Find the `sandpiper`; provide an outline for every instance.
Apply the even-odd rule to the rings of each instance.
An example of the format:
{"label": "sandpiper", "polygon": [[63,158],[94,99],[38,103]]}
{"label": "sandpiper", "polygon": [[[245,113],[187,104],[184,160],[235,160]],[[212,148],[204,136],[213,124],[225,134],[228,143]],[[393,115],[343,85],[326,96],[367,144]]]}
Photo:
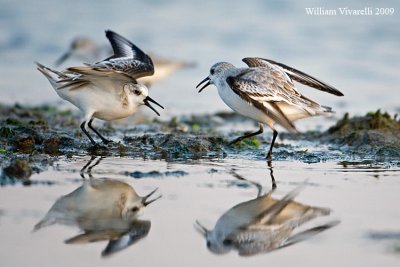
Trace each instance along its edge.
{"label": "sandpiper", "polygon": [[124,182],[113,179],[105,178],[91,178],[83,180],[83,184],[72,192],[59,198],[53,205],[42,220],[35,225],[34,230],[38,230],[44,227],[58,223],[68,225],[76,225],[86,231],[91,231],[109,229],[129,229],[130,224],[140,216],[144,212],[144,208],[161,197],[161,195],[151,200],[148,199],[157,191],[157,188],[142,198],[136,192],[133,187]]}
{"label": "sandpiper", "polygon": [[207,242],[207,247],[212,253],[221,254],[227,253],[232,250],[237,250],[240,256],[245,256],[268,252],[287,246],[291,245],[309,238],[318,233],[337,225],[339,221],[332,221],[294,234],[295,229],[307,222],[319,216],[326,216],[330,214],[330,209],[326,208],[309,206],[294,201],[294,199],[299,192],[300,187],[284,196],[281,200],[272,198],[273,190],[266,194],[260,194],[254,199],[240,203],[236,205],[224,213],[218,220],[211,231],[196,221],[195,228],[203,235]]}
{"label": "sandpiper", "polygon": [[49,68],[37,63],[37,69],[44,74],[60,97],[68,101],[80,109],[83,114],[83,120],[80,126],[82,130],[95,146],[96,143],[86,130],[88,126],[105,143],[110,142],[91,126],[94,118],[109,121],[125,118],[136,112],[141,105],[146,105],[158,115],[160,115],[149,102],[153,103],[163,108],[160,104],[148,96],[148,90],[146,86],[137,82],[138,78],[154,74],[154,67],[151,58],[136,46],[128,40],[115,32],[107,30],[106,35],[111,44],[114,51],[114,55],[100,62],[77,67],[71,67],[61,72]]}
{"label": "sandpiper", "polygon": [[267,156],[268,161],[272,161],[272,151],[274,143],[278,133],[274,126],[277,123],[292,133],[298,133],[292,121],[304,118],[322,115],[333,114],[332,108],[320,104],[310,99],[298,92],[294,84],[293,80],[317,89],[339,96],[343,96],[342,93],[333,87],[305,73],[283,64],[271,60],[260,58],[249,58],[242,59],[248,66],[248,68],[237,68],[232,64],[225,62],[217,63],[210,68],[210,75],[199,83],[196,88],[203,84],[199,91],[200,92],[209,85],[213,84],[217,87],[219,95],[224,102],[233,110],[243,115],[253,119],[259,122],[259,131],[241,136],[230,142],[230,145],[249,137],[254,136],[263,132],[263,124],[268,125],[273,131],[273,138]]}
{"label": "sandpiper", "polygon": [[[59,66],[65,62],[69,58],[74,58],[90,64],[94,63],[104,58],[111,56],[113,52],[110,46],[102,46],[98,45],[95,41],[87,37],[83,36],[79,36],[74,39],[71,44],[68,51],[63,54],[55,63],[56,66]],[[194,62],[189,62],[164,58],[152,53],[148,53],[152,60],[154,64],[154,73],[152,76],[142,77],[137,80],[142,83],[149,87],[153,84],[158,82],[164,79],[173,73],[181,69],[188,68],[195,66]]]}
{"label": "sandpiper", "polygon": [[[139,219],[147,206],[161,197],[160,195],[151,199],[149,198],[158,190],[156,189],[144,196],[139,196],[133,187],[125,182],[107,178],[101,178],[97,179],[93,177],[91,172],[92,168],[99,164],[102,158],[95,160],[94,157],[81,169],[82,185],[70,193],[59,198],[52,206],[42,220],[35,225],[34,232],[48,226],[56,224],[61,224],[71,226],[77,226],[81,231],[79,234],[65,241],[66,244],[78,244],[95,242],[100,241],[109,241],[107,247],[102,251],[102,256],[108,256],[126,248],[143,238],[149,233],[151,225],[151,221]],[[84,176],[86,170],[89,175],[89,180]]]}

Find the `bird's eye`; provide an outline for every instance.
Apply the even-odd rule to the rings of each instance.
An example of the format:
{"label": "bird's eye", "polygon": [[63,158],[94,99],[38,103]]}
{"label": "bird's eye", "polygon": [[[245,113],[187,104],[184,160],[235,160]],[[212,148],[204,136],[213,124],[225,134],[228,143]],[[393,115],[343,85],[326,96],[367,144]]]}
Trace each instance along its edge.
{"label": "bird's eye", "polygon": [[209,249],[211,246],[211,242],[209,241],[207,241],[206,244]]}
{"label": "bird's eye", "polygon": [[132,212],[136,212],[140,209],[138,207],[134,207],[131,209]]}
{"label": "bird's eye", "polygon": [[136,95],[140,95],[141,94],[140,90],[136,89],[134,91],[135,96]]}
{"label": "bird's eye", "polygon": [[210,72],[211,75],[214,75],[215,71],[214,69],[211,69]]}
{"label": "bird's eye", "polygon": [[228,239],[224,239],[226,240],[223,240],[223,245],[228,246],[232,244],[232,240]]}

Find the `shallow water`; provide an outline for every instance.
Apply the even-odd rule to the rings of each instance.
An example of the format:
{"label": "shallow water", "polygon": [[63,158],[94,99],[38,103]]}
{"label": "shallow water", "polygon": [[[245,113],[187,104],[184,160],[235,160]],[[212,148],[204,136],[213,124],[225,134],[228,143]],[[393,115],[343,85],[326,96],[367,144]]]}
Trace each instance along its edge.
{"label": "shallow water", "polygon": [[[161,118],[167,119],[174,115],[208,113],[228,109],[219,98],[213,87],[198,95],[194,86],[206,76],[211,65],[218,61],[228,61],[242,67],[241,57],[256,56],[274,59],[305,71],[343,91],[346,97],[340,98],[304,88],[302,92],[325,105],[332,106],[339,117],[345,112],[361,114],[380,108],[392,112],[399,112],[400,91],[396,87],[399,82],[400,54],[399,1],[359,1],[350,5],[346,0],[322,4],[317,1],[228,1],[203,1],[195,5],[189,1],[172,0],[167,2],[157,1],[107,1],[71,3],[66,1],[16,1],[0,0],[0,73],[0,102],[11,104],[18,102],[28,104],[61,103],[46,80],[34,67],[34,60],[50,65],[65,51],[73,38],[79,35],[87,35],[100,43],[105,43],[104,29],[112,29],[124,35],[146,51],[153,51],[161,56],[197,62],[197,67],[179,72],[152,87],[150,95],[166,107]],[[64,241],[80,233],[79,228],[60,225],[50,226],[33,233],[33,226],[39,222],[57,199],[81,186],[80,170],[91,158],[83,155],[69,159],[61,157],[46,171],[31,176],[29,185],[18,184],[0,188],[0,234],[2,241],[0,248],[0,266],[109,266],[113,265],[170,266],[266,266],[290,266],[296,265],[319,266],[398,266],[400,246],[399,231],[400,211],[398,207],[400,186],[400,167],[370,161],[348,162],[331,161],[309,164],[297,161],[277,161],[273,163],[273,172],[279,189],[273,195],[280,198],[300,185],[305,184],[296,201],[310,205],[330,208],[334,212],[328,217],[317,218],[306,225],[317,225],[321,222],[340,220],[340,224],[298,244],[269,253],[248,257],[240,257],[235,250],[225,255],[215,255],[208,250],[204,239],[194,228],[196,219],[211,229],[222,214],[237,204],[257,197],[257,188],[249,182],[238,180],[232,173],[232,169],[246,179],[261,184],[265,193],[271,189],[270,171],[265,162],[253,155],[243,156],[239,159],[232,155],[225,159],[172,162],[125,158],[105,158],[92,171],[94,178],[109,178],[122,180],[135,188],[139,195],[145,195],[158,187],[163,197],[147,207],[140,219],[152,221],[149,233],[136,243],[104,260],[100,255],[108,242],[74,245],[64,244]],[[395,7],[395,16],[306,16],[304,8],[322,6],[328,8]],[[313,130],[333,124],[329,118],[303,120],[296,124],[300,130]],[[240,124],[236,127],[250,129],[254,126]],[[70,60],[71,65],[79,63]]]}
{"label": "shallow water", "polygon": [[395,266],[398,262],[398,247],[400,241],[398,237],[400,214],[398,207],[398,194],[400,187],[400,169],[396,167],[387,168],[369,163],[344,166],[335,162],[308,164],[297,162],[278,161],[273,163],[273,171],[278,187],[273,196],[279,198],[300,185],[305,185],[296,200],[305,204],[329,208],[333,211],[330,216],[316,219],[305,225],[317,225],[321,222],[341,220],[339,225],[300,243],[270,253],[247,257],[239,257],[235,251],[222,255],[216,255],[207,250],[205,239],[195,231],[194,224],[197,219],[208,228],[212,228],[219,217],[231,207],[241,202],[253,199],[257,196],[257,188],[247,181],[239,180],[232,175],[232,169],[243,178],[261,184],[265,193],[271,189],[271,182],[268,168],[263,160],[238,160],[231,157],[221,160],[205,160],[182,162],[172,162],[119,158],[105,158],[92,171],[94,179],[105,178],[119,179],[134,187],[139,195],[145,195],[157,187],[162,198],[146,207],[141,219],[151,221],[150,231],[142,240],[104,260],[100,255],[108,242],[72,245],[63,244],[65,240],[80,233],[78,228],[57,224],[32,232],[33,227],[42,218],[57,199],[82,185],[82,179],[79,174],[80,169],[88,162],[89,157],[77,157],[59,161],[47,171],[31,176],[32,186],[15,185],[1,188],[0,201],[0,231],[3,241],[0,252],[1,263],[5,266],[21,266],[26,265],[55,266],[87,265],[108,266],[117,264],[128,265],[155,266],[159,265],[168,266],[240,266],[247,264],[259,266],[267,261],[275,266],[286,266],[300,263],[309,266]]}

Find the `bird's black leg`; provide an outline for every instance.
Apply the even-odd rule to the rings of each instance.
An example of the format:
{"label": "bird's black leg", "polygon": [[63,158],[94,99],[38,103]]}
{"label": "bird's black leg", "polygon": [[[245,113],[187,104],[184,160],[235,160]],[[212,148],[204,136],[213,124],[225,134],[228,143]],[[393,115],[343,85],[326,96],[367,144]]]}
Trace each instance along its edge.
{"label": "bird's black leg", "polygon": [[273,169],[271,161],[268,161],[268,167],[270,171],[270,175],[272,184],[272,190],[275,190],[277,187],[273,172]]}
{"label": "bird's black leg", "polygon": [[103,137],[97,130],[93,128],[92,124],[93,120],[93,119],[94,118],[90,119],[88,125],[91,130],[97,135],[98,135],[103,142],[103,143],[107,144],[111,142],[111,140],[109,140]]}
{"label": "bird's black leg", "polygon": [[269,151],[268,152],[267,156],[266,158],[268,162],[271,162],[272,160],[272,151],[276,138],[278,134],[278,133],[274,128],[273,132],[273,136]]}
{"label": "bird's black leg", "polygon": [[86,178],[84,175],[85,172],[88,167],[93,161],[95,158],[95,156],[92,156],[91,158],[80,171],[80,175],[83,179],[87,179]]}
{"label": "bird's black leg", "polygon": [[87,168],[90,180],[91,179],[93,179],[93,176],[91,172],[94,167],[100,164],[101,160],[105,157],[99,157],[95,163],[89,167]]}
{"label": "bird's black leg", "polygon": [[263,133],[263,125],[261,124],[259,124],[259,130],[256,132],[255,132],[245,135],[239,137],[230,142],[228,145],[232,145],[242,140],[259,134]]}
{"label": "bird's black leg", "polygon": [[[93,176],[91,172],[93,168],[99,164],[104,157],[100,157],[92,156],[91,158],[80,171],[80,176],[84,179],[86,179],[85,174],[86,171],[89,175],[89,178],[92,179],[93,179]],[[95,162],[94,161],[97,157],[97,160]],[[91,165],[93,161],[94,163],[93,165]]]}
{"label": "bird's black leg", "polygon": [[97,144],[89,134],[85,128],[85,125],[86,121],[83,121],[81,125],[80,126],[80,127],[85,134],[90,140],[93,145],[97,145]]}
{"label": "bird's black leg", "polygon": [[256,187],[258,191],[257,197],[258,197],[262,196],[263,190],[263,189],[260,183],[250,181],[245,178],[237,173],[236,173],[235,169],[231,169],[230,174],[236,178],[243,181],[246,181],[256,186]]}

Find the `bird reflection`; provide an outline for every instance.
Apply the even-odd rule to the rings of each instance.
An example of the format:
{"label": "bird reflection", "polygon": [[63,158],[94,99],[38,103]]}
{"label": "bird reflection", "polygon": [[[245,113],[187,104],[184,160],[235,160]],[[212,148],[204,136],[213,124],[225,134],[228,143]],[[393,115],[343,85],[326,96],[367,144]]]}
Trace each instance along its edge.
{"label": "bird reflection", "polygon": [[[258,196],[254,199],[237,204],[222,215],[215,224],[214,229],[209,230],[197,221],[195,227],[202,234],[206,240],[208,249],[212,252],[218,254],[225,254],[232,250],[237,250],[240,256],[245,256],[268,252],[291,245],[304,240],[320,232],[337,225],[340,221],[332,221],[325,224],[295,233],[295,229],[307,222],[317,217],[329,215],[331,211],[327,208],[315,207],[295,202],[294,199],[301,190],[300,186],[280,199],[276,199],[272,197],[273,189],[266,194],[262,194],[262,187],[252,182],[258,189]],[[236,174],[235,177],[241,177]]]}
{"label": "bird reflection", "polygon": [[272,184],[272,188],[273,190],[277,188],[276,182],[275,179],[273,172],[273,170],[272,161],[267,161],[268,168],[270,172],[271,182]]}
{"label": "bird reflection", "polygon": [[[83,36],[79,36],[74,39],[70,45],[68,51],[63,54],[55,63],[56,67],[59,66],[69,59],[72,58],[76,59],[85,63],[95,63],[109,57],[113,55],[113,52],[110,46],[100,46],[93,40],[87,37]],[[148,53],[152,59],[154,64],[154,73],[152,76],[144,77],[140,78],[139,81],[147,86],[151,86],[151,85],[164,79],[175,72],[181,69],[190,68],[195,66],[194,62],[189,62],[164,58],[159,56],[152,53]]]}
{"label": "bird reflection", "polygon": [[[83,184],[72,192],[59,198],[53,205],[42,220],[34,226],[34,230],[38,230],[46,226],[52,225],[56,223],[73,226],[77,226],[84,232],[65,241],[68,244],[73,244],[94,242],[108,240],[109,242],[106,248],[102,251],[102,256],[107,256],[123,249],[135,243],[146,236],[150,229],[151,225],[150,221],[137,219],[143,212],[145,207],[162,196],[159,196],[150,200],[149,198],[155,193],[157,189],[142,197],[137,194],[133,187],[128,184],[121,181],[106,178],[96,179],[92,177],[91,169],[100,163],[101,158],[97,159],[92,166],[93,159],[80,171],[83,178]],[[86,179],[84,175],[87,168],[89,175],[89,179]]]}

